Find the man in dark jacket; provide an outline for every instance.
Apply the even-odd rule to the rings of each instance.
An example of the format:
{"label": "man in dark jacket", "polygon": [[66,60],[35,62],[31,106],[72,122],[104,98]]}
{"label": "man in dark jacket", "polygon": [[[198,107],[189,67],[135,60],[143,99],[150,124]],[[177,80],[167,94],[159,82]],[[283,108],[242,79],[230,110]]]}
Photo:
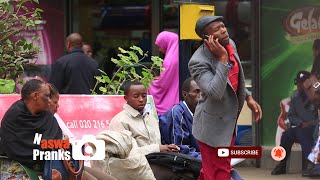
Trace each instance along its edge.
{"label": "man in dark jacket", "polygon": [[83,43],[81,35],[77,33],[72,33],[67,37],[66,42],[66,49],[69,54],[65,55],[57,60],[53,67],[49,81],[51,83],[59,89],[59,93],[64,94],[91,94],[91,90],[93,89],[96,82],[94,76],[100,75],[99,74],[98,68],[95,62],[91,59],[83,52],[82,47]]}
{"label": "man in dark jacket", "polygon": [[[287,160],[290,156],[292,145],[296,142],[300,143],[302,150],[303,155],[306,162],[308,161],[307,158],[312,149],[313,143],[313,135],[315,127],[318,122],[318,114],[317,110],[314,105],[311,104],[303,90],[303,85],[304,81],[310,77],[310,73],[306,71],[299,71],[294,83],[297,85],[297,90],[293,92],[291,97],[290,108],[288,113],[288,117],[291,127],[285,131],[282,135],[280,144],[286,151],[286,157],[275,167],[271,173],[273,175],[278,175],[286,173],[286,164]],[[303,168],[306,170],[306,167]]]}
{"label": "man in dark jacket", "polygon": [[180,148],[180,153],[187,154],[198,159],[201,159],[199,147],[195,139],[192,134],[193,114],[197,105],[198,101],[200,97],[200,88],[192,78],[187,78],[184,82],[182,86],[183,101],[181,101],[163,115],[160,118],[160,126],[161,138],[162,144],[177,144]]}

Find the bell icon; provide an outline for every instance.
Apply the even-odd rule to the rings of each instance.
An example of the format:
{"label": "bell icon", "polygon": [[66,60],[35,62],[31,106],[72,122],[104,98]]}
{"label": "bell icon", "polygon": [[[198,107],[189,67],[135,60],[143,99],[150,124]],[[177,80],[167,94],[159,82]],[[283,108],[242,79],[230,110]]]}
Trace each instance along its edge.
{"label": "bell icon", "polygon": [[279,161],[283,160],[286,156],[286,152],[284,148],[280,146],[277,146],[273,148],[271,152],[271,156],[274,160]]}
{"label": "bell icon", "polygon": [[275,152],[275,157],[281,158],[282,156],[282,152],[284,152],[280,150],[282,149],[277,149]]}

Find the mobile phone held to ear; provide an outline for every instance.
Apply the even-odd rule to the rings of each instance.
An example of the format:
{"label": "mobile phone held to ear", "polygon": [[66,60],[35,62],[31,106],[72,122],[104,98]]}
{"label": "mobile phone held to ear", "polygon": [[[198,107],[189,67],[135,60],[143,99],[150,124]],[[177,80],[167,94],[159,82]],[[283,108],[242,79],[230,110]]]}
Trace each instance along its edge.
{"label": "mobile phone held to ear", "polygon": [[208,40],[210,36],[208,35],[203,35],[206,37],[204,38]]}

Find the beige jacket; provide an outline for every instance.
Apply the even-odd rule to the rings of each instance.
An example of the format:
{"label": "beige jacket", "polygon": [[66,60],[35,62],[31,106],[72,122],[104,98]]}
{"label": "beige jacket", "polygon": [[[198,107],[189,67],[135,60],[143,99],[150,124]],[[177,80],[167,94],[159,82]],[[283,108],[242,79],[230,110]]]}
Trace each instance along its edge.
{"label": "beige jacket", "polygon": [[156,179],[146,157],[141,153],[130,131],[124,131],[118,132],[107,130],[97,134],[96,138],[100,140],[104,140],[106,145],[105,149],[105,153],[106,157],[104,160],[91,160],[91,166],[96,169],[105,172],[119,180],[156,180]]}
{"label": "beige jacket", "polygon": [[123,107],[125,109],[113,117],[109,126],[109,130],[119,132],[123,130],[127,130],[132,132],[132,136],[136,141],[138,145],[141,152],[145,155],[155,152],[160,152],[160,147],[161,143],[160,136],[159,123],[157,119],[148,113],[141,115],[139,111],[136,110],[126,103]]}

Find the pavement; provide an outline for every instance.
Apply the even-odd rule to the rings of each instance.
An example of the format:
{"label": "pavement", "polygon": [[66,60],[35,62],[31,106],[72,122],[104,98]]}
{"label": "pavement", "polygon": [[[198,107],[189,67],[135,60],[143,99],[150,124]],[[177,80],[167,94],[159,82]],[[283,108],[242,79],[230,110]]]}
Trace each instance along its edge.
{"label": "pavement", "polygon": [[267,169],[251,167],[235,167],[235,168],[245,180],[308,180],[306,179],[310,180],[311,178],[303,177],[302,178],[301,173],[293,173],[281,175],[271,175],[271,173],[272,169]]}

